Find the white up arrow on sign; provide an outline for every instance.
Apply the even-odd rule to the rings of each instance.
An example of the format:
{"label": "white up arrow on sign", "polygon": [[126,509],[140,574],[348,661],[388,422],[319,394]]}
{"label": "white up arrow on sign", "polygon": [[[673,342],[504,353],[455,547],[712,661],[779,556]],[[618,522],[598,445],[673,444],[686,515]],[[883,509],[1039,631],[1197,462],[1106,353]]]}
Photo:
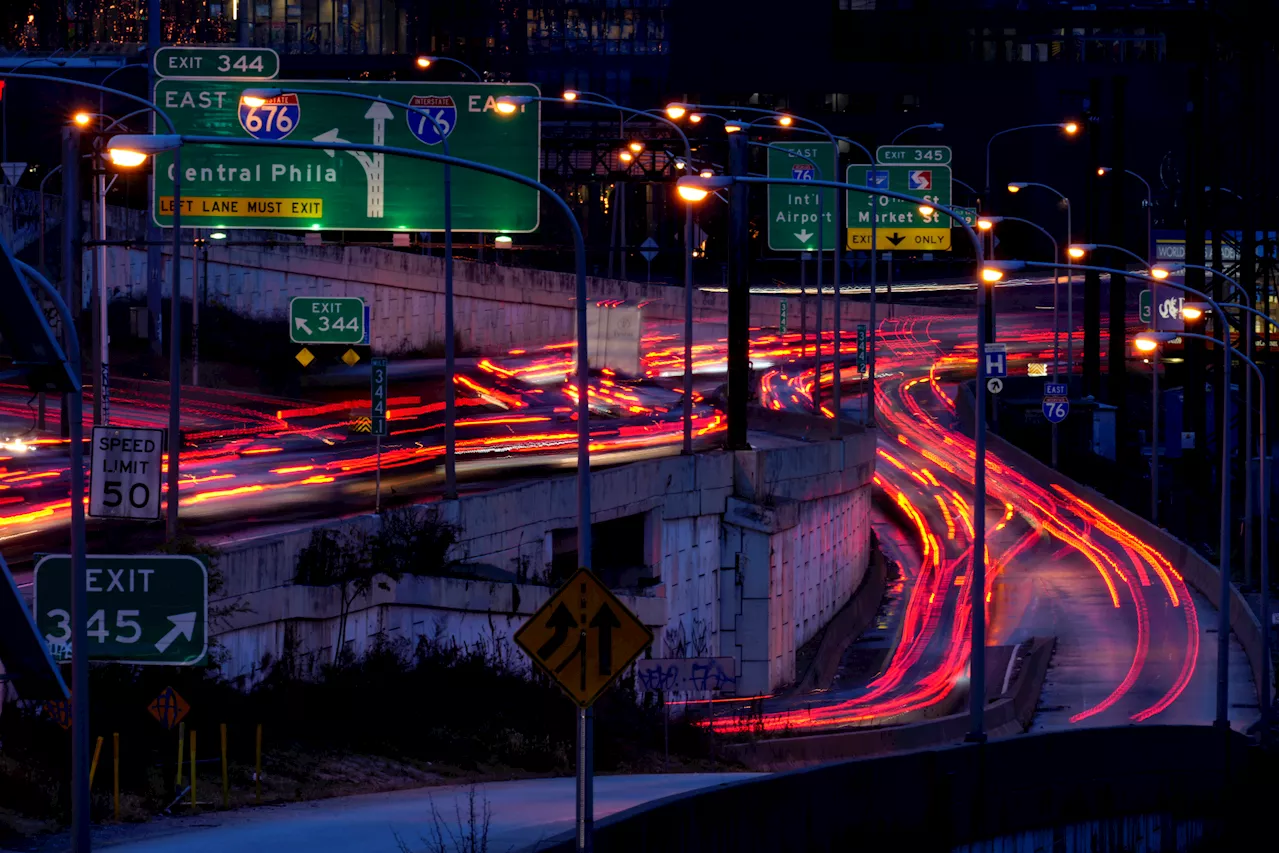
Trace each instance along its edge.
{"label": "white up arrow on sign", "polygon": [[[361,151],[347,151],[361,166],[366,174],[367,186],[367,217],[377,219],[384,217],[385,184],[384,155],[380,153],[371,154]],[[385,144],[385,122],[394,117],[390,109],[385,103],[375,102],[370,107],[364,117],[373,121],[373,144],[380,146]],[[328,142],[349,142],[338,136],[338,129],[334,128],[315,137],[313,141]],[[326,153],[331,157],[335,156],[335,151],[326,149]]]}

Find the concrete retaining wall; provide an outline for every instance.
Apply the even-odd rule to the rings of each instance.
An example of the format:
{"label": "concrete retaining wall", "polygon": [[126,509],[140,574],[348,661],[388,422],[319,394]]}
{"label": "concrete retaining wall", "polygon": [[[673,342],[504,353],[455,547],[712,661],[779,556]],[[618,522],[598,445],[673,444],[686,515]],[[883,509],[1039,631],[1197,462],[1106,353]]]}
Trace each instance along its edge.
{"label": "concrete retaining wall", "polygon": [[[656,633],[655,655],[714,654],[735,656],[739,663],[739,692],[764,693],[795,679],[795,649],[824,625],[860,584],[869,560],[871,479],[874,473],[873,436],[858,434],[844,438],[760,451],[716,452],[644,461],[592,472],[593,524],[638,516],[639,540],[616,544],[635,567],[615,576],[616,592]],[[451,637],[466,644],[508,637],[550,595],[550,587],[516,581],[549,568],[556,545],[576,527],[577,493],[575,476],[562,476],[438,503],[431,510],[463,531],[452,556],[485,579],[408,577],[355,602],[346,633],[352,653],[360,654],[375,635]],[[234,614],[216,634],[230,654],[224,672],[255,679],[265,657],[279,658],[288,638],[305,658],[332,660],[341,615],[336,589],[292,585],[297,558],[312,536],[308,529],[245,541],[225,549],[218,562],[227,579],[219,605],[239,602],[249,610]],[[365,517],[332,524],[336,528],[377,523]]]}
{"label": "concrete retaining wall", "polygon": [[[201,291],[207,301],[259,319],[284,319],[293,296],[359,296],[371,306],[372,348],[380,353],[422,349],[443,340],[443,259],[373,247],[305,246],[247,247],[210,245],[207,280],[201,266]],[[455,322],[465,348],[489,354],[572,340],[576,283],[571,274],[459,260],[455,260]],[[684,288],[593,278],[587,283],[591,300],[621,300],[643,306],[645,320],[663,322],[684,320]],[[145,298],[146,251],[111,247],[108,252],[107,286],[113,298]],[[727,294],[695,291],[695,316],[701,321],[724,321],[727,315]],[[753,296],[751,322],[753,326],[776,327],[779,316],[779,297]],[[846,300],[841,303],[845,330],[868,318],[868,304]],[[185,299],[192,294],[190,259],[184,259],[180,289]],[[168,294],[171,264],[165,260],[164,292]],[[897,313],[921,310],[911,306],[894,306]],[[86,295],[91,266],[84,265]]]}

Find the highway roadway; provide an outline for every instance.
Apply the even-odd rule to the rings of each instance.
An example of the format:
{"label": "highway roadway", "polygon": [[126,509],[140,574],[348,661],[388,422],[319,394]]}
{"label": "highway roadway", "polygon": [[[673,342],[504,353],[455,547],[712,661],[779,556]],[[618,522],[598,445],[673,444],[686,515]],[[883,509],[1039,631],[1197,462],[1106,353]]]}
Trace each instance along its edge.
{"label": "highway roadway", "polygon": [[[1035,636],[1059,637],[1034,728],[1159,722],[1206,723],[1213,720],[1216,670],[1212,649],[1215,611],[1186,584],[1164,555],[1097,508],[1084,490],[1045,486],[988,451],[986,589],[990,645],[1016,644]],[[968,680],[973,513],[973,442],[958,431],[954,400],[959,380],[973,377],[977,355],[974,325],[966,316],[887,321],[879,326],[880,354],[876,387],[880,425],[876,485],[896,510],[909,541],[901,560],[906,597],[897,641],[883,669],[867,682],[822,693],[764,700],[762,713],[749,714],[730,703],[720,703],[716,731],[810,731],[916,721],[957,700]],[[1013,374],[1029,361],[1052,362],[1052,337],[1037,314],[1014,314],[1001,319]],[[762,400],[773,408],[805,397],[813,376],[779,369],[762,376]],[[1255,694],[1242,650],[1233,643],[1231,674],[1233,700],[1247,705]],[[1257,714],[1235,710],[1237,726],[1245,727]]]}
{"label": "highway roadway", "polygon": [[[1212,612],[1160,553],[1091,504],[1085,492],[1041,484],[996,454],[988,454],[987,589],[991,644],[1014,643],[1041,634],[1060,638],[1037,727],[1145,722],[1208,722],[1213,716]],[[903,534],[904,599],[899,637],[885,664],[868,682],[813,696],[767,700],[761,719],[750,719],[733,703],[718,704],[716,729],[820,730],[911,721],[955,703],[967,685],[974,445],[955,428],[957,383],[974,375],[976,346],[972,316],[941,316],[887,320],[879,324],[876,393],[880,424],[876,486],[894,509]],[[260,525],[370,511],[375,458],[370,440],[349,435],[348,426],[366,404],[362,391],[337,391],[323,402],[291,403],[244,395],[231,414],[244,425],[230,434],[206,422],[228,417],[227,404],[194,404],[183,415],[194,420],[183,455],[182,514],[188,529],[202,535],[243,534]],[[535,476],[573,465],[576,437],[571,343],[470,362],[459,374],[459,469],[473,489],[481,477]],[[675,330],[650,327],[643,340],[643,377],[628,379],[602,370],[592,378],[592,462],[606,464],[678,451],[681,435],[679,382],[684,351]],[[0,543],[7,553],[55,549],[67,517],[65,444],[31,443],[0,457]],[[408,378],[392,385],[392,433],[382,452],[383,488],[397,500],[423,500],[439,494],[441,413],[437,381]],[[761,403],[771,409],[813,411],[814,339],[753,329],[751,356]],[[698,377],[694,427],[700,445],[712,444],[724,426],[713,393],[723,378],[725,347],[721,329],[701,326],[693,360]],[[1030,360],[1052,361],[1047,312],[1033,310],[1002,314],[999,337],[1008,343],[1013,372]],[[1233,668],[1233,698],[1248,703],[1254,694],[1239,648]],[[862,404],[846,357],[844,416],[857,421]],[[126,420],[155,407],[125,399],[116,408]],[[820,382],[822,410],[830,418],[830,361]],[[823,340],[824,355],[833,349],[829,330]]]}

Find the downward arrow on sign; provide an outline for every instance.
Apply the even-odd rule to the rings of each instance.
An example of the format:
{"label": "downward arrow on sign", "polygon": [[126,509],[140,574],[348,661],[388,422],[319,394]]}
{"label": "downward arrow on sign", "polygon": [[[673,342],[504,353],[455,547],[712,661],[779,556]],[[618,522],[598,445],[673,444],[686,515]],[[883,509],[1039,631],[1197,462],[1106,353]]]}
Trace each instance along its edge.
{"label": "downward arrow on sign", "polygon": [[886,238],[890,243],[896,247],[898,245],[904,240],[906,239],[906,235],[900,235],[895,231],[894,234]]}
{"label": "downward arrow on sign", "polygon": [[160,639],[155,645],[158,652],[162,654],[181,636],[188,640],[192,640],[197,612],[190,612],[168,616],[168,620],[173,624],[173,628]]}
{"label": "downward arrow on sign", "polygon": [[806,230],[808,229],[802,229],[802,232],[795,232],[794,235],[802,242],[807,242],[814,235]]}

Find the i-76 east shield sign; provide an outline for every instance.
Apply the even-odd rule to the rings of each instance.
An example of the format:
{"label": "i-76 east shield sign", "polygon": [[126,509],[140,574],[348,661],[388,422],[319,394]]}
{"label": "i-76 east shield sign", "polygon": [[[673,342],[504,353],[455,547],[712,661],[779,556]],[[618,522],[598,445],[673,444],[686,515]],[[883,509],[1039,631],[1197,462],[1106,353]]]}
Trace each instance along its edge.
{"label": "i-76 east shield sign", "polygon": [[[261,141],[261,146],[184,145],[181,151],[181,224],[191,227],[230,228],[439,231],[444,227],[442,165],[420,159],[383,153],[329,149],[291,149],[270,143],[289,141],[360,143],[442,154],[473,160],[536,179],[539,173],[540,139],[538,102],[520,106],[510,115],[495,109],[502,96],[538,96],[538,89],[530,84],[442,83],[430,82],[269,81],[275,96],[245,103],[242,92],[263,87],[263,82],[207,79],[163,79],[156,84],[156,102],[173,119],[178,134],[231,137]],[[530,232],[539,226],[538,192],[515,181],[454,166],[452,172],[452,224],[455,231]],[[167,152],[156,157],[155,206],[157,225],[172,225],[174,156]],[[376,101],[310,93],[317,88],[379,97],[408,105],[412,110]]]}

